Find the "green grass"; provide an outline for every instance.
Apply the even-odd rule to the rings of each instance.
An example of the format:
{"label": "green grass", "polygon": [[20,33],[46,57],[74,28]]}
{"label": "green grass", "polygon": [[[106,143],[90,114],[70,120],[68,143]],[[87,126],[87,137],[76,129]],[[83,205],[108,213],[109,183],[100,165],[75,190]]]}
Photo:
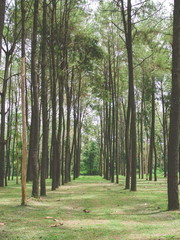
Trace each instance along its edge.
{"label": "green grass", "polygon": [[[118,239],[121,240],[149,240],[153,239],[160,240],[180,239],[180,211],[167,211],[167,203],[166,180],[161,178],[156,182],[149,182],[145,180],[138,180],[137,185],[137,192],[131,192],[128,190],[124,190],[124,177],[120,177],[120,185],[113,184],[97,176],[81,176],[80,178],[64,186],[55,191],[51,191],[50,180],[47,181],[47,196],[37,200],[31,197],[31,184],[27,184],[28,205],[25,207],[20,206],[21,196],[21,186],[14,183],[16,182],[9,182],[9,186],[5,188],[0,188],[0,222],[5,224],[0,226],[0,240],[36,240],[40,239],[47,240],[95,240],[93,239],[112,240]],[[51,226],[59,223],[64,223],[55,227]],[[83,212],[85,208],[88,212]],[[53,217],[48,219],[45,217]]]}

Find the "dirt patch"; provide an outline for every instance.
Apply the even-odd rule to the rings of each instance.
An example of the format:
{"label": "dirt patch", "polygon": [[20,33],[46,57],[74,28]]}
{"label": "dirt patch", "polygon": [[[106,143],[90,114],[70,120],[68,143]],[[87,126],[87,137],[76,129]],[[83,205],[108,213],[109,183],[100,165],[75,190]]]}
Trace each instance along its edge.
{"label": "dirt patch", "polygon": [[109,220],[95,220],[87,219],[89,220],[85,219],[81,219],[83,220],[69,220],[63,221],[64,225],[71,226],[71,227],[79,225],[80,226],[92,225],[96,225],[99,224],[97,225],[103,224],[101,225],[106,224],[110,223],[109,222]]}

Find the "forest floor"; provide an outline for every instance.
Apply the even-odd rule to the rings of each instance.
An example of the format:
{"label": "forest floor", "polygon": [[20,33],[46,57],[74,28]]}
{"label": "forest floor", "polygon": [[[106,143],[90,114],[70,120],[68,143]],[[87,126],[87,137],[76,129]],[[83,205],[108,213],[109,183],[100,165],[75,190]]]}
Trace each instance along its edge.
{"label": "forest floor", "polygon": [[16,182],[9,182],[9,186],[5,188],[0,188],[0,240],[36,240],[40,239],[45,240],[116,240],[150,240],[154,239],[159,240],[180,239],[180,211],[167,211],[167,202],[166,179],[160,178],[157,182],[142,180],[138,180],[137,185],[137,192],[131,192],[128,190],[124,190],[124,178],[120,176],[120,184],[114,184],[96,176],[81,176],[80,178],[64,186],[55,191],[51,191],[50,180],[47,181],[47,197],[38,199],[31,198],[31,184],[27,184],[28,203],[26,207],[20,206],[21,196],[21,186],[14,183]]}

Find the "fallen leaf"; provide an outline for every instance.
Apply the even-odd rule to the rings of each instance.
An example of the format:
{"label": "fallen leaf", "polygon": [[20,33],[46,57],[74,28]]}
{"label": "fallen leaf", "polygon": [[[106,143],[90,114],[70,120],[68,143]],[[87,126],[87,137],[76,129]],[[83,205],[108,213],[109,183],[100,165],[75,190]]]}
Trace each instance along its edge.
{"label": "fallen leaf", "polygon": [[54,221],[59,222],[59,220],[57,219],[53,219]]}
{"label": "fallen leaf", "polygon": [[53,217],[48,216],[46,217],[44,218],[46,219],[53,219]]}
{"label": "fallen leaf", "polygon": [[0,226],[4,226],[6,224],[1,222],[0,221]]}
{"label": "fallen leaf", "polygon": [[84,209],[83,212],[88,213],[90,213],[90,211],[86,209]]}
{"label": "fallen leaf", "polygon": [[63,225],[63,223],[59,223],[51,225],[51,227],[57,227]]}
{"label": "fallen leaf", "polygon": [[51,227],[58,227],[60,225],[58,224],[53,224],[55,225],[51,225]]}
{"label": "fallen leaf", "polygon": [[63,223],[58,219],[54,219],[52,220],[59,223],[57,224],[63,225]]}

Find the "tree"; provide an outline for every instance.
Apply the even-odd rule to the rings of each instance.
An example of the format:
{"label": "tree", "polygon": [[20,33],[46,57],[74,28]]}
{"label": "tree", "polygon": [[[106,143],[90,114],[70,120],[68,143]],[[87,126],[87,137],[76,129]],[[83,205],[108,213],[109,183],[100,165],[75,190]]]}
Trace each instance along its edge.
{"label": "tree", "polygon": [[38,178],[39,164],[38,158],[39,160],[39,96],[38,89],[37,68],[37,32],[38,16],[38,12],[39,0],[34,0],[34,8],[33,29],[32,37],[31,60],[31,72],[32,90],[33,96],[32,94],[33,99],[32,120],[32,139],[33,137],[32,146],[32,159],[33,179],[32,196],[37,198],[39,195],[39,180]]}
{"label": "tree", "polygon": [[98,146],[96,142],[94,141],[90,141],[88,145],[87,144],[86,149],[84,153],[83,154],[83,160],[84,166],[83,166],[86,173],[86,174],[91,175],[97,175],[99,173],[98,160]]}
{"label": "tree", "polygon": [[151,128],[150,143],[149,160],[149,179],[151,182],[152,178],[152,171],[153,161],[154,145],[155,147],[154,141],[155,135],[154,137],[155,133],[155,80],[153,76],[152,79],[152,87],[151,91],[152,91],[151,95],[152,97],[151,102],[152,106],[150,107],[152,107],[151,120]]}
{"label": "tree", "polygon": [[168,210],[174,210],[179,209],[178,185],[178,168],[179,156],[180,122],[180,56],[180,27],[179,29],[180,23],[180,1],[174,0],[174,4],[173,35],[173,41],[172,64],[172,80],[171,101],[170,124],[169,136],[168,155]]}
{"label": "tree", "polygon": [[[2,84],[2,89],[0,94],[1,98],[1,112],[0,110],[1,116],[0,136],[0,186],[3,187],[4,185],[4,179],[5,155],[5,149],[6,141],[5,137],[6,121],[5,123],[6,117],[6,97],[8,84],[10,67],[13,59],[13,55],[15,48],[17,40],[18,40],[19,32],[17,32],[17,25],[18,27],[16,16],[15,18],[15,23],[13,31],[13,41],[12,38],[11,40],[12,36],[9,36],[9,34],[6,34],[5,39],[5,48],[7,49],[4,49],[5,55],[5,66],[3,79]],[[10,18],[8,25],[9,28],[11,20]],[[16,11],[18,9],[15,9],[15,15],[17,14]],[[10,47],[8,43],[8,42],[10,42]]]}
{"label": "tree", "polygon": [[46,194],[46,185],[45,180],[47,175],[48,155],[48,145],[49,125],[48,117],[47,100],[47,94],[48,96],[47,90],[48,90],[46,74],[46,67],[47,63],[46,54],[46,49],[47,43],[46,45],[47,31],[47,26],[46,28],[47,23],[46,19],[47,9],[47,5],[46,0],[44,0],[43,3],[43,21],[42,46],[41,44],[42,51],[41,49],[42,54],[42,58],[41,73],[42,73],[41,80],[41,92],[42,112],[42,119],[43,123],[42,129],[43,127],[42,151],[42,155],[41,172],[41,187],[40,194],[41,196],[45,196]]}
{"label": "tree", "polygon": [[57,131],[57,86],[57,77],[55,61],[55,55],[54,42],[56,41],[55,36],[55,27],[56,5],[55,1],[52,2],[51,25],[51,47],[50,45],[51,51],[51,66],[50,64],[51,70],[52,79],[51,82],[51,89],[52,109],[52,190],[54,190],[58,187],[57,180],[57,172],[59,156],[58,151]]}
{"label": "tree", "polygon": [[5,10],[5,6],[6,0],[1,0],[0,3],[0,62],[1,60],[1,52],[2,42],[3,32],[4,24]]}
{"label": "tree", "polygon": [[25,15],[24,0],[21,0],[21,5],[22,23],[22,41],[21,45],[22,61],[21,79],[21,83],[22,107],[22,164],[21,169],[22,173],[21,177],[22,189],[22,205],[26,205],[26,169],[27,151],[27,137],[26,116],[26,86],[25,88],[26,82],[26,68],[25,49]]}
{"label": "tree", "polygon": [[121,0],[121,10],[124,28],[125,38],[125,42],[127,51],[128,61],[128,85],[129,83],[128,90],[128,106],[127,110],[126,131],[126,165],[127,169],[126,182],[126,186],[127,190],[129,187],[130,169],[130,165],[131,167],[131,189],[132,191],[136,191],[136,109],[134,91],[134,79],[133,62],[132,41],[132,11],[131,0],[128,0],[127,5],[127,20],[126,18],[125,9],[123,0]]}
{"label": "tree", "polygon": [[[171,29],[164,26],[170,21],[157,16],[158,9],[154,1],[141,1],[133,6],[130,0],[99,1],[99,10],[92,20],[83,1],[72,0],[59,1],[35,0],[29,1],[15,0],[7,5],[3,36],[3,44],[2,48],[4,52],[1,63],[5,67],[0,70],[0,99],[1,114],[0,151],[0,185],[7,185],[10,172],[13,168],[12,177],[16,174],[17,184],[20,171],[25,169],[25,162],[21,165],[21,147],[26,142],[20,138],[21,131],[25,126],[25,114],[26,116],[27,134],[29,153],[27,179],[33,181],[32,195],[37,198],[39,194],[39,174],[41,178],[41,196],[46,195],[46,179],[49,173],[52,180],[52,190],[71,180],[72,168],[75,180],[80,174],[80,164],[87,145],[87,153],[96,151],[90,148],[90,142],[97,141],[96,147],[99,163],[97,164],[100,174],[112,182],[118,183],[119,174],[126,175],[126,188],[131,188],[132,192],[136,190],[136,144],[138,148],[137,155],[139,173],[143,178],[145,167],[147,175],[152,179],[153,168],[161,167],[166,174],[166,158],[168,137],[169,105],[169,98],[168,91],[170,83],[169,63],[170,41],[167,36]],[[85,129],[86,122],[92,130],[91,138],[87,144],[86,140]],[[20,80],[25,81],[25,70],[27,77],[26,85],[22,84],[22,93],[23,105],[20,104]],[[22,61],[19,54],[22,45]],[[148,170],[148,157],[154,161],[149,161],[149,173]],[[162,100],[162,113],[160,109],[160,100]],[[2,25],[0,25],[0,38],[2,39],[1,33]],[[21,61],[23,64],[22,73],[20,67]],[[136,142],[136,126],[138,138]],[[85,19],[88,24],[83,24]],[[138,117],[136,122],[136,111]]]}

